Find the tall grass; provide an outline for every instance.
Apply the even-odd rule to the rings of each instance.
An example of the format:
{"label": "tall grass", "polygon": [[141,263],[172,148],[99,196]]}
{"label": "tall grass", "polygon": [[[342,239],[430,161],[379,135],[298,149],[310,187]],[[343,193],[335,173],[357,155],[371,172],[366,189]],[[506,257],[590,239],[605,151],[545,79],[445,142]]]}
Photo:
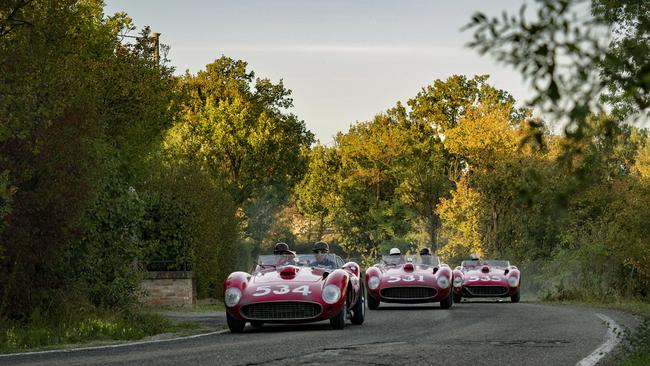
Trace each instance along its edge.
{"label": "tall grass", "polygon": [[145,312],[135,309],[124,310],[102,309],[87,307],[72,311],[68,311],[45,315],[37,311],[26,321],[0,321],[0,353],[11,353],[32,350],[52,348],[66,344],[85,343],[93,341],[112,341],[140,339],[144,337],[165,332],[173,328],[172,324],[166,319],[159,315]]}

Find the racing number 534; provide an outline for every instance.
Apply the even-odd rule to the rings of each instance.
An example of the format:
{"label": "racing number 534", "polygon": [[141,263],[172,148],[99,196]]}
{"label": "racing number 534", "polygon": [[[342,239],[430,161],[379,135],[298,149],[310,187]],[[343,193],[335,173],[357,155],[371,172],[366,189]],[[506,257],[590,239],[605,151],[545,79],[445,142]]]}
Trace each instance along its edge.
{"label": "racing number 534", "polygon": [[271,293],[278,295],[282,295],[290,293],[301,293],[304,297],[311,293],[308,285],[303,285],[290,289],[290,285],[276,285],[272,286],[258,286],[252,296],[263,296],[267,295]]}
{"label": "racing number 534", "polygon": [[401,281],[406,282],[411,282],[415,281],[420,282],[424,282],[424,276],[422,275],[416,276],[410,275],[407,275],[403,276],[389,276],[389,278],[387,281],[388,283],[392,283]]}

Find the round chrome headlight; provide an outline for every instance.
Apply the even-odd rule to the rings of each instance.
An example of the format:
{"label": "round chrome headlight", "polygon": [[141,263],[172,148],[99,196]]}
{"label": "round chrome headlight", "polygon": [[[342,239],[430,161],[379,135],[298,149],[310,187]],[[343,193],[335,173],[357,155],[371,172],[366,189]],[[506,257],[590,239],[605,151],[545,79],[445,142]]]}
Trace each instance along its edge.
{"label": "round chrome headlight", "polygon": [[438,286],[442,289],[445,289],[449,287],[450,283],[450,282],[448,278],[444,276],[440,276],[439,278],[438,276],[437,282]]}
{"label": "round chrome headlight", "polygon": [[337,302],[340,298],[341,294],[341,291],[339,287],[335,285],[331,284],[325,286],[322,293],[322,300],[328,304],[333,304]]}
{"label": "round chrome headlight", "polygon": [[507,280],[510,287],[517,287],[519,281],[517,277],[511,276],[513,277],[508,277],[508,280]]}
{"label": "round chrome headlight", "polygon": [[224,298],[224,302],[227,307],[232,307],[236,305],[240,300],[242,296],[241,292],[238,288],[232,287],[226,289]]}
{"label": "round chrome headlight", "polygon": [[456,287],[461,287],[463,281],[461,277],[455,277],[453,280],[453,286]]}
{"label": "round chrome headlight", "polygon": [[371,276],[368,281],[368,288],[372,290],[373,290],[379,287],[380,283],[380,279],[376,276]]}

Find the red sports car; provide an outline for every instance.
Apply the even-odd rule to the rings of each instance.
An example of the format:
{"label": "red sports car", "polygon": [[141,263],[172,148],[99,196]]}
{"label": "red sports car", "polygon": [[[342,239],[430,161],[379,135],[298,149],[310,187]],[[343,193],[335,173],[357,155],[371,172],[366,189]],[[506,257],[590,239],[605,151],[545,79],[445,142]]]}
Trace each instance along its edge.
{"label": "red sports car", "polygon": [[509,297],[514,304],[520,300],[520,293],[521,275],[517,267],[504,260],[464,260],[459,267],[454,268],[454,279],[453,283],[454,291],[454,302],[460,302],[463,297],[469,298],[476,297]]}
{"label": "red sports car", "polygon": [[301,323],[328,320],[334,329],[344,329],[348,316],[353,324],[362,324],[365,316],[365,300],[359,265],[353,262],[344,263],[340,257],[334,254],[286,254],[282,255],[260,255],[255,268],[250,274],[245,272],[233,272],[225,281],[225,290],[224,301],[226,306],[227,324],[232,333],[238,333],[244,330],[246,322],[250,322],[253,327],[261,327],[263,323]]}
{"label": "red sports car", "polygon": [[430,255],[403,255],[397,256],[384,256],[381,262],[367,269],[365,276],[366,287],[368,291],[368,308],[377,309],[381,302],[392,303],[416,303],[439,302],[442,309],[449,309],[453,303],[451,284],[453,279],[453,274],[449,266],[440,262],[438,257]]}

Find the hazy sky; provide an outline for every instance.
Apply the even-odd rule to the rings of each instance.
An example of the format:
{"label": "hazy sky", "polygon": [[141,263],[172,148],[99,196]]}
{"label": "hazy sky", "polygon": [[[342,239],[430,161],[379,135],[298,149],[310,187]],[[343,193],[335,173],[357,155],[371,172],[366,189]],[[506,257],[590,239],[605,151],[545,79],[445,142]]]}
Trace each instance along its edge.
{"label": "hazy sky", "polygon": [[283,78],[285,86],[293,91],[294,105],[292,112],[299,116],[322,143],[329,144],[337,131],[346,131],[355,121],[365,121],[393,106],[399,100],[405,102],[426,85],[454,74],[489,74],[491,84],[508,91],[520,102],[530,97],[529,89],[515,70],[497,64],[489,57],[480,57],[478,53],[464,46],[472,37],[471,32],[461,32],[460,28],[468,22],[475,10],[497,15],[504,10],[517,11],[524,0],[438,0],[326,0],[318,1],[298,0],[182,1],[106,0],[105,14],[126,10],[139,28],[148,24],[153,31],[162,33],[161,42],[171,46],[169,57],[178,74],[188,70],[193,74],[222,55],[247,61],[256,76],[269,78],[276,82]]}

